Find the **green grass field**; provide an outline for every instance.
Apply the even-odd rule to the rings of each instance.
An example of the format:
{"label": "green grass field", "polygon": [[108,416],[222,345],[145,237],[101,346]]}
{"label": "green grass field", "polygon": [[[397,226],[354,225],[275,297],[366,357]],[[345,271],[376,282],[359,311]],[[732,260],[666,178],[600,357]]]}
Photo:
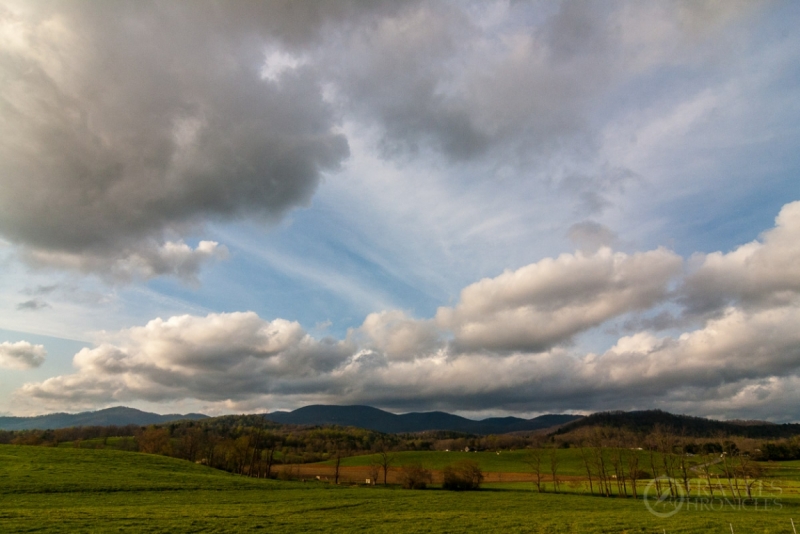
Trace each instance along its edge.
{"label": "green grass field", "polygon": [[[572,495],[536,494],[528,484],[494,484],[478,492],[456,493],[435,489],[411,491],[390,487],[339,487],[317,482],[288,482],[248,479],[171,458],[118,451],[14,446],[0,446],[0,532],[350,532],[358,530],[373,532],[426,532],[647,533],[679,532],[730,533],[732,524],[736,533],[792,533],[790,518],[800,519],[800,499],[792,495],[771,495],[768,506],[742,508],[725,506],[714,510],[687,502],[679,512],[668,518],[657,517],[648,512],[641,500]],[[503,453],[491,464],[487,454],[486,465],[501,465]],[[788,478],[773,481],[786,485]]]}
{"label": "green grass field", "polygon": [[[471,460],[477,462],[483,471],[490,472],[530,472],[530,468],[526,463],[526,459],[529,453],[523,450],[497,452],[430,451],[419,452],[409,451],[393,453],[394,460],[392,465],[400,466],[415,463],[421,463],[426,469],[441,470],[446,466],[461,460]],[[579,449],[558,449],[558,471],[560,475],[577,476],[585,476],[585,471]],[[378,461],[378,455],[361,455],[342,459],[342,466],[366,466]],[[545,450],[542,456],[541,468],[545,471],[550,469],[549,450]],[[641,469],[649,470],[647,452],[639,451]],[[330,465],[333,461],[323,462]],[[655,455],[660,460],[661,455]]]}

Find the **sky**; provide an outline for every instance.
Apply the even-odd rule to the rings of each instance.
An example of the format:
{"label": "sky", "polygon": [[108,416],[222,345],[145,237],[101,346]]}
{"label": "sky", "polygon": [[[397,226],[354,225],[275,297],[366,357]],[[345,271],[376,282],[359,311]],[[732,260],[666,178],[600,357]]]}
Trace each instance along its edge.
{"label": "sky", "polygon": [[162,413],[241,413],[292,409],[309,404],[365,404],[396,412],[443,410],[471,417],[649,409],[728,419],[800,420],[800,87],[800,3],[748,1],[561,2],[447,1],[221,2],[0,0],[0,392],[0,413],[18,416],[125,405]]}

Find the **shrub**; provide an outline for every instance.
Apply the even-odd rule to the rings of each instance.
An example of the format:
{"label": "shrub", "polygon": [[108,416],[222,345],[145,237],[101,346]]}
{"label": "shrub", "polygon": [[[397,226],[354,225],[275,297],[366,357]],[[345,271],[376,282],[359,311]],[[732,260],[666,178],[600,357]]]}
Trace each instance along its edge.
{"label": "shrub", "polygon": [[480,468],[476,461],[464,460],[445,467],[443,474],[444,478],[443,486],[445,489],[459,491],[478,489],[484,477]]}
{"label": "shrub", "polygon": [[432,475],[430,471],[422,467],[422,465],[417,463],[418,464],[410,464],[402,467],[401,478],[403,488],[410,489],[425,489],[432,480]]}
{"label": "shrub", "polygon": [[299,479],[299,468],[292,466],[294,467],[289,467],[278,471],[277,478],[284,481],[288,481],[295,480]]}

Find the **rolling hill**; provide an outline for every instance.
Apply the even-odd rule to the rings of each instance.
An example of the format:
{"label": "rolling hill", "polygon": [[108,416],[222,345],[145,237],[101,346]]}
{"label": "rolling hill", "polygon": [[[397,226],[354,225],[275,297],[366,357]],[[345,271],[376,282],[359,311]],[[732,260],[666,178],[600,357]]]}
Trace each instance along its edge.
{"label": "rolling hill", "polygon": [[659,410],[645,410],[626,412],[619,411],[607,412],[599,412],[568,423],[559,428],[555,433],[562,435],[593,427],[608,427],[627,430],[640,434],[650,433],[659,428],[666,432],[687,437],[706,438],[725,436],[739,436],[757,439],[773,439],[790,437],[800,435],[800,423],[777,424],[764,421],[721,421],[691,416],[673,414]]}

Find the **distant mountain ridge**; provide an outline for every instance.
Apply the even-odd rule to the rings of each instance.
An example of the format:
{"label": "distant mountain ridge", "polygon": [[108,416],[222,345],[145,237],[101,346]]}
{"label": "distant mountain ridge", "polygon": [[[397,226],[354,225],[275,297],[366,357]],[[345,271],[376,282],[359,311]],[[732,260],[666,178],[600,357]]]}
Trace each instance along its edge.
{"label": "distant mountain ridge", "polygon": [[[530,420],[516,417],[499,417],[480,420],[473,420],[440,411],[409,413],[399,415],[368,406],[309,405],[290,412],[278,411],[262,415],[265,419],[281,424],[306,425],[329,425],[350,426],[387,433],[408,433],[428,431],[451,431],[486,435],[539,430],[565,424],[581,418],[581,416],[560,414],[548,414]],[[121,406],[96,411],[73,414],[57,413],[31,417],[0,417],[0,430],[42,430],[86,426],[116,426],[161,424],[179,420],[199,420],[209,418],[202,414],[173,414],[161,415]]]}
{"label": "distant mountain ridge", "polygon": [[26,430],[39,429],[44,430],[65,428],[81,426],[115,426],[160,424],[173,421],[190,419],[195,420],[204,419],[209,416],[201,414],[171,414],[163,415],[141,411],[137,409],[119,406],[91,412],[84,412],[75,414],[57,413],[31,417],[0,417],[0,430]]}
{"label": "distant mountain ridge", "polygon": [[[584,432],[594,427],[608,427],[628,430],[638,434],[646,434],[658,429],[678,435],[697,438],[706,437],[743,436],[758,439],[776,439],[800,435],[800,423],[779,424],[763,421],[741,420],[721,421],[692,416],[674,414],[659,410],[598,412],[585,417],[565,414],[549,414],[530,419],[514,417],[498,417],[481,420],[474,420],[439,411],[395,414],[369,406],[309,405],[290,412],[278,411],[259,416],[279,424],[302,425],[330,425],[349,426],[387,433],[409,433],[429,431],[451,431],[482,435],[545,430],[560,435]],[[55,413],[32,417],[0,416],[0,430],[42,430],[86,426],[114,426],[162,424],[180,420],[198,420],[209,419],[207,415],[193,413],[160,415],[120,406],[96,411],[73,414]]]}
{"label": "distant mountain ridge", "polygon": [[349,406],[329,405],[309,405],[290,412],[280,411],[264,414],[264,418],[277,423],[304,425],[323,425],[328,424],[357,427],[387,433],[407,433],[438,430],[462,432],[476,434],[500,434],[512,432],[541,430],[573,421],[582,416],[559,414],[548,414],[530,420],[514,417],[489,418],[482,420],[473,420],[440,411],[415,413],[395,414],[368,406],[356,405]]}
{"label": "distant mountain ridge", "polygon": [[584,428],[599,427],[607,427],[626,430],[640,434],[646,434],[658,429],[673,434],[697,438],[710,438],[722,436],[739,436],[757,439],[770,439],[785,438],[800,435],[800,424],[792,423],[778,424],[765,421],[739,420],[721,421],[686,415],[678,415],[658,410],[598,412],[564,425],[555,432],[561,435],[576,432]]}

